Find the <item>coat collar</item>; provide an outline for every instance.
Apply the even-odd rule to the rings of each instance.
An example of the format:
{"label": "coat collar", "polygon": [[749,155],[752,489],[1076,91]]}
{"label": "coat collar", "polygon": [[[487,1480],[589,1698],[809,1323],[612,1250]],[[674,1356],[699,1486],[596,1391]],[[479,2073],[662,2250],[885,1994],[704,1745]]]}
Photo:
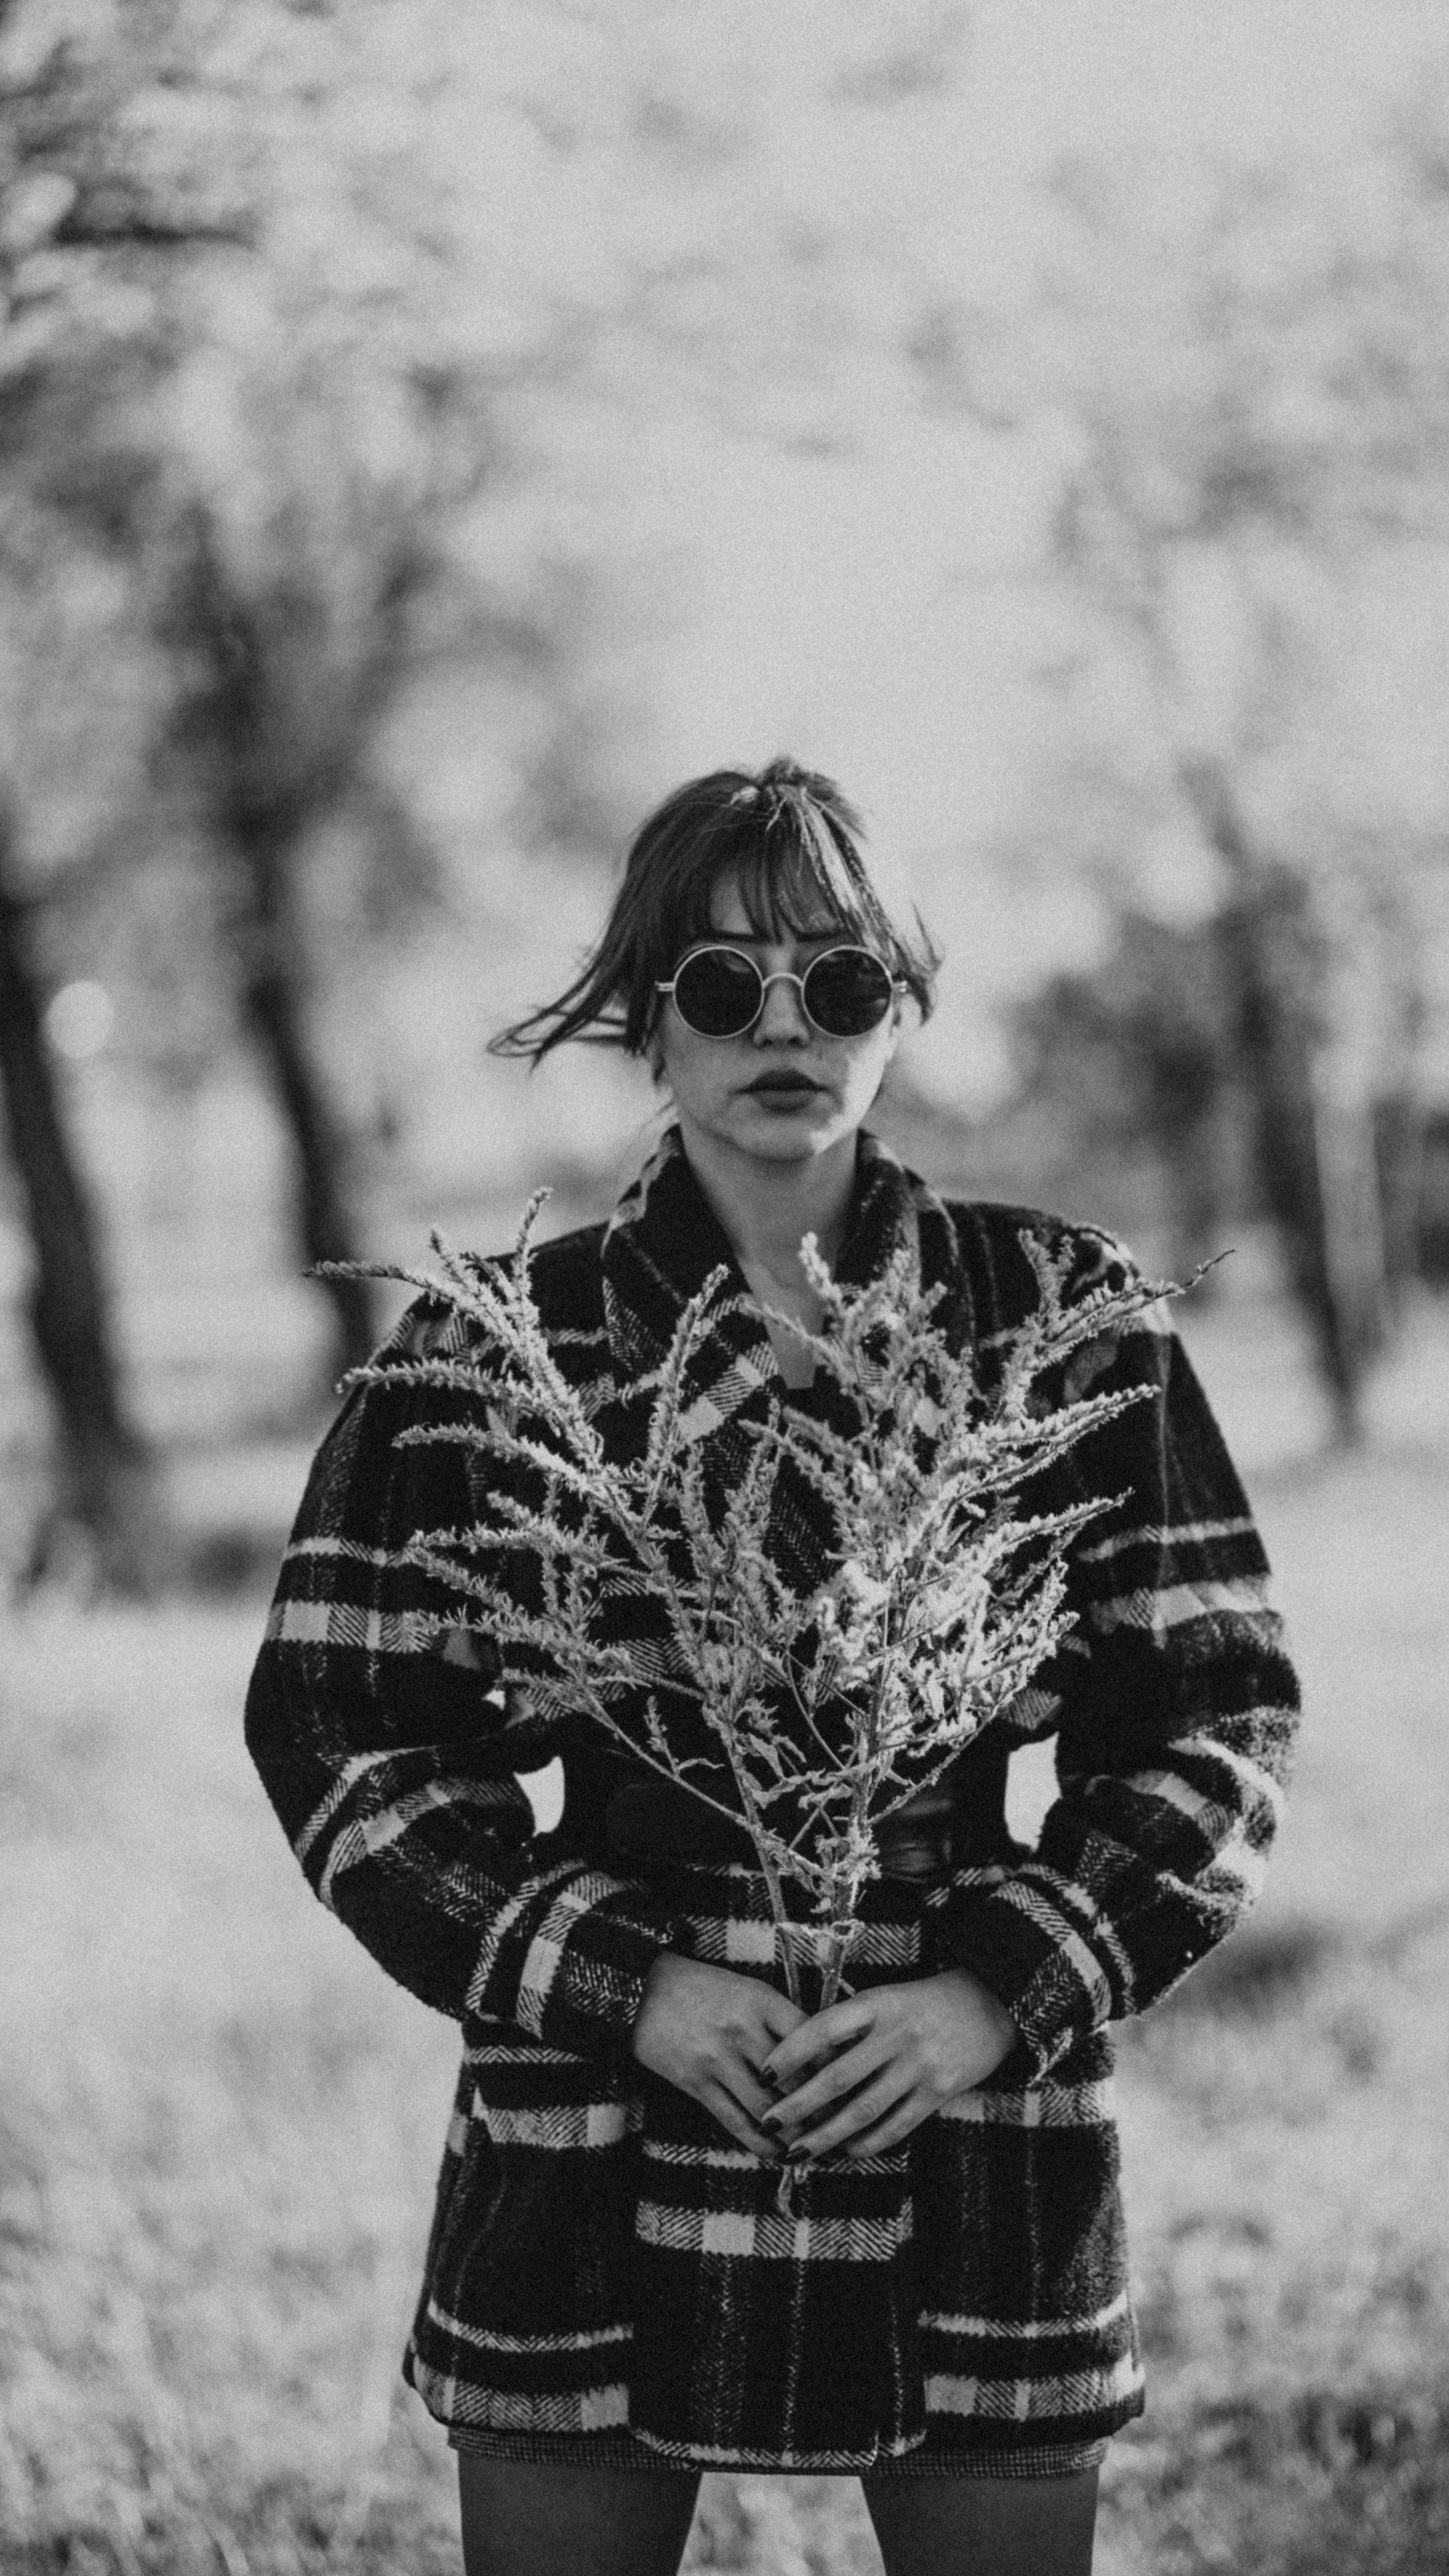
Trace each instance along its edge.
{"label": "coat collar", "polygon": [[[735,1302],[724,1309],[702,1352],[692,1426],[700,1436],[781,1384],[764,1322],[722,1229],[687,1160],[678,1127],[673,1125],[614,1211],[601,1246],[605,1318],[615,1370],[624,1379],[643,1373],[661,1360],[683,1307],[716,1268],[724,1267]],[[944,1203],[871,1132],[860,1132],[855,1189],[837,1276],[861,1284],[876,1272],[904,1240],[912,1244],[928,1284],[944,1283],[957,1335],[970,1334],[970,1313],[955,1230]]]}

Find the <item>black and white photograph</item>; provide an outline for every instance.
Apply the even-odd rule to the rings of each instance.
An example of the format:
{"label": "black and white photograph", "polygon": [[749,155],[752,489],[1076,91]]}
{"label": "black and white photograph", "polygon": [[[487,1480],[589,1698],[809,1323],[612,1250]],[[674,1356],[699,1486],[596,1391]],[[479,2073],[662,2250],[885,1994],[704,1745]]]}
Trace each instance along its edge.
{"label": "black and white photograph", "polygon": [[1449,17],[1427,0],[0,0],[0,2576],[1444,2576],[1449,2524]]}

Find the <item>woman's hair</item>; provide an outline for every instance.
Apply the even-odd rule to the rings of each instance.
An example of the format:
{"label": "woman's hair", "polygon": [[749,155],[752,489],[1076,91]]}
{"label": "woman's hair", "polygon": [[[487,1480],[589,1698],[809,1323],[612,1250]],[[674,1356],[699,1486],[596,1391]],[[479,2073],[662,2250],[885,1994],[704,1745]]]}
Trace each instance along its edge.
{"label": "woman's hair", "polygon": [[832,779],[780,757],[755,774],[729,768],[684,783],[645,819],[629,850],[625,873],[600,939],[571,986],[492,1040],[492,1052],[538,1060],[569,1039],[584,1038],[644,1054],[658,1017],[657,982],[668,980],[686,949],[712,936],[711,899],[721,878],[732,875],[753,933],[761,939],[818,932],[823,918],[849,938],[876,950],[912,995],[924,1019],[932,1008],[939,957],[917,912],[909,929],[893,918],[865,867],[861,818]]}

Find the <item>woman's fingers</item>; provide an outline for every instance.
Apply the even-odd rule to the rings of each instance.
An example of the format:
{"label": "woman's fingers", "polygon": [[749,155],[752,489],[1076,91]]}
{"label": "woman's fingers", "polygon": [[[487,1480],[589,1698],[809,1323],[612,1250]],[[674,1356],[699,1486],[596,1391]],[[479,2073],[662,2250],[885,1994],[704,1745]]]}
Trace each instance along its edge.
{"label": "woman's fingers", "polygon": [[854,2046],[846,2049],[815,2075],[775,2103],[768,2116],[770,2125],[787,2137],[810,2125],[844,2096],[854,2092],[887,2062],[893,2052],[889,2040],[870,2032]]}
{"label": "woman's fingers", "polygon": [[712,2083],[705,2086],[697,2097],[735,2142],[762,2161],[776,2163],[781,2161],[782,2153],[779,2143],[757,2124],[722,2083]]}
{"label": "woman's fingers", "polygon": [[761,1988],[762,1999],[754,2026],[739,2035],[738,2044],[754,2075],[768,2085],[768,2099],[778,2099],[778,2091],[774,2081],[765,2071],[773,2052],[794,2030],[805,2017],[787,1996],[777,1995],[771,1989]]}
{"label": "woman's fingers", "polygon": [[802,2008],[787,1995],[767,1985],[761,1985],[761,2021],[767,2049],[788,2037],[808,2019]]}
{"label": "woman's fingers", "polygon": [[757,2122],[774,2106],[775,2096],[761,2082],[747,2060],[739,2057],[730,2068],[724,2080],[727,2087],[751,2119]]}
{"label": "woman's fingers", "polygon": [[859,2133],[864,2133],[886,2118],[916,2087],[897,2065],[888,2065],[868,2084],[829,2117],[794,2137],[793,2148],[814,2156],[828,2154]]}
{"label": "woman's fingers", "polygon": [[761,2070],[767,2081],[774,2079],[782,2093],[794,2089],[817,2061],[859,2037],[870,2026],[871,2010],[868,1997],[837,2005],[824,2012],[802,2020],[764,2062]]}

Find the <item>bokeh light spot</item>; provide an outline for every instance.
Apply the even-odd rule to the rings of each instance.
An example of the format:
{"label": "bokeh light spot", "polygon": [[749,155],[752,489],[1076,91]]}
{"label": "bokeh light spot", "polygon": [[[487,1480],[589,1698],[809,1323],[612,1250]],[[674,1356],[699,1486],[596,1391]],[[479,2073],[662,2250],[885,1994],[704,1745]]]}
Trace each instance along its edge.
{"label": "bokeh light spot", "polygon": [[105,987],[95,980],[79,980],[67,984],[55,993],[46,1009],[44,1025],[48,1039],[57,1052],[76,1062],[94,1057],[106,1046],[114,1030],[115,1008]]}

